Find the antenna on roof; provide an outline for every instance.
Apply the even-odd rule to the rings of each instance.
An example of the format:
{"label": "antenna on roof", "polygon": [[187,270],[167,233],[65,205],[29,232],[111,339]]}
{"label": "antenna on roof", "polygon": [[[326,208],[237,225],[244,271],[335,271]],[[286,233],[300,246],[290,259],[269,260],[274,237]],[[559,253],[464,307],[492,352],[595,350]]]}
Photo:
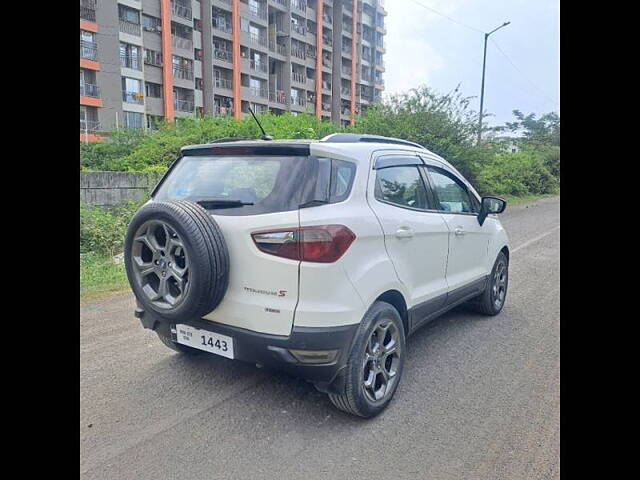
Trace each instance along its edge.
{"label": "antenna on roof", "polygon": [[262,132],[261,140],[269,141],[274,139],[269,134],[268,136],[257,118],[255,114],[250,106],[248,106],[248,108],[255,121]]}

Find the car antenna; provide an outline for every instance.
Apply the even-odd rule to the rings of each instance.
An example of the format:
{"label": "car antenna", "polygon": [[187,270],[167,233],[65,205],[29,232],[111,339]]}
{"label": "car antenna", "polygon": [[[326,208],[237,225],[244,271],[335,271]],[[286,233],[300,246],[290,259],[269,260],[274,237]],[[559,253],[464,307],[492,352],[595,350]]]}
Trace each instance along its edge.
{"label": "car antenna", "polygon": [[269,141],[274,139],[273,138],[273,137],[269,135],[268,136],[250,106],[248,106],[248,108],[255,121],[262,132],[261,140]]}

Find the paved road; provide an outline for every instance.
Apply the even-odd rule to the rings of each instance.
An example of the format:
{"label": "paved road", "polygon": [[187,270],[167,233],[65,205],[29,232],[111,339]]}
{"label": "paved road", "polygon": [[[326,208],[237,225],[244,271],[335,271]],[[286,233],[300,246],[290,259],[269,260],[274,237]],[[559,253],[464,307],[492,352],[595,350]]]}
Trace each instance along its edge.
{"label": "paved road", "polygon": [[328,399],[309,384],[286,375],[217,357],[187,358],[166,349],[151,331],[143,330],[133,315],[134,302],[129,294],[81,307],[81,354],[80,467],[82,479],[244,479],[265,478],[296,479],[374,478],[413,479],[559,479],[559,199],[546,199],[528,207],[515,207],[502,214],[503,222],[510,235],[513,248],[509,294],[505,308],[499,317],[486,318],[459,307],[421,330],[408,340],[408,353],[403,380],[390,407],[376,419],[362,420],[334,410]]}

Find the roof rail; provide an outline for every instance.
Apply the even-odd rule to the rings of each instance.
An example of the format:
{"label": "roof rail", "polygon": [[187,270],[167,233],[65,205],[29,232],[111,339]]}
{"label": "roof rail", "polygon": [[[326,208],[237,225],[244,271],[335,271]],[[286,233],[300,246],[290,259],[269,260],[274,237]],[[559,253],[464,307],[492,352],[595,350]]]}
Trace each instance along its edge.
{"label": "roof rail", "polygon": [[376,135],[345,133],[334,133],[323,138],[319,141],[330,143],[353,143],[357,142],[378,143],[383,143],[405,145],[425,149],[422,145],[405,140],[395,138]]}

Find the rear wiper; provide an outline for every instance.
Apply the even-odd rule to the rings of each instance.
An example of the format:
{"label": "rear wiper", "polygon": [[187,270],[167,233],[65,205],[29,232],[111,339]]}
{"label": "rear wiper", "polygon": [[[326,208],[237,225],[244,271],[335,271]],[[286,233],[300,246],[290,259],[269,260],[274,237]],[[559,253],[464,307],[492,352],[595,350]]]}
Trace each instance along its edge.
{"label": "rear wiper", "polygon": [[202,199],[195,202],[197,203],[206,209],[223,208],[229,208],[242,207],[248,205],[254,205],[254,202],[245,202],[240,200],[220,199]]}

